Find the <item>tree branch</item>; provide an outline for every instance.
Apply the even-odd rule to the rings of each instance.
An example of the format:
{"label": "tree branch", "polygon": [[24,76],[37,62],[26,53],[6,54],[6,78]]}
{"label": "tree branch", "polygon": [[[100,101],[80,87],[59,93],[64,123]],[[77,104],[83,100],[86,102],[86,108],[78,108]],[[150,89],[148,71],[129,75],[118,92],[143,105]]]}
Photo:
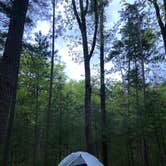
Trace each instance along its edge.
{"label": "tree branch", "polygon": [[86,0],[86,5],[84,11],[85,16],[86,15],[88,11],[89,4],[89,0]]}
{"label": "tree branch", "polygon": [[156,13],[156,16],[160,27],[162,31],[163,31],[163,30],[165,27],[163,22],[161,18],[160,9],[158,4],[156,0],[151,1],[153,0],[148,0],[153,3]]}
{"label": "tree branch", "polygon": [[79,0],[80,10],[82,23],[85,17],[84,10],[83,1],[81,0]]}
{"label": "tree branch", "polygon": [[164,13],[165,25],[166,27],[166,0],[163,0],[164,6]]}
{"label": "tree branch", "polygon": [[94,5],[95,19],[95,28],[94,32],[92,45],[89,55],[89,60],[92,56],[93,52],[95,48],[97,35],[98,27],[98,7],[97,0],[94,0]]}
{"label": "tree branch", "polygon": [[78,12],[76,6],[75,0],[72,0],[72,3],[74,14],[77,20],[80,30],[82,29],[82,23],[80,18],[78,14]]}

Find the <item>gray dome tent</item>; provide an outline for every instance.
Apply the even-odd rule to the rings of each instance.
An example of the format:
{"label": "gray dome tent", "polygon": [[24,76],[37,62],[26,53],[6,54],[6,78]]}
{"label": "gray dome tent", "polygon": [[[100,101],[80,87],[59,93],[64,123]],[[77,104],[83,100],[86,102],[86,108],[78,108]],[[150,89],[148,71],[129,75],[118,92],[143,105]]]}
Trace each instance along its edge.
{"label": "gray dome tent", "polygon": [[97,158],[90,154],[86,152],[74,152],[76,153],[72,153],[70,154],[61,161],[58,166],[104,166]]}

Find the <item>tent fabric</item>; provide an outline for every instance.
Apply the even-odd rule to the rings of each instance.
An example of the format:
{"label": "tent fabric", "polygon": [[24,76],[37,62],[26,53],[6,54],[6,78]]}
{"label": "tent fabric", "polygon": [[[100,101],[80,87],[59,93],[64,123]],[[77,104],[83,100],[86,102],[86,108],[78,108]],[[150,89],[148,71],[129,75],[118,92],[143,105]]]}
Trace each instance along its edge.
{"label": "tent fabric", "polygon": [[82,151],[78,152],[75,152],[70,154],[61,161],[58,166],[76,166],[84,164],[87,164],[87,166],[104,166],[97,158],[90,154],[86,152],[81,152]]}

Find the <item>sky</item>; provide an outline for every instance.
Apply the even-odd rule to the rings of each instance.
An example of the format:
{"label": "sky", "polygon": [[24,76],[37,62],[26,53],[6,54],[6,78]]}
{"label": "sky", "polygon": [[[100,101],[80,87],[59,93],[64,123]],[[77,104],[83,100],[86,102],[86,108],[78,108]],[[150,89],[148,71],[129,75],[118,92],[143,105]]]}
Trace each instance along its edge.
{"label": "sky", "polygon": [[[58,52],[58,53],[61,57],[61,61],[65,63],[66,67],[65,71],[67,75],[70,79],[76,80],[80,80],[84,79],[84,64],[82,63],[77,63],[73,61],[71,56],[69,54],[69,49],[66,45],[65,41],[61,38],[59,38],[56,42],[55,44],[59,51]],[[106,11],[107,22],[109,22],[108,26],[110,26],[114,25],[119,18],[119,14],[118,11],[120,11],[121,7],[120,0],[113,0],[110,4],[108,8],[107,6],[105,13]],[[47,34],[50,28],[50,26],[47,21],[43,21],[38,23],[37,28],[33,31],[37,31],[36,32],[40,30],[45,35]],[[121,79],[119,74],[116,73],[116,74],[111,75],[112,78],[116,80],[120,80]],[[96,73],[94,69],[93,68],[93,64],[91,64],[92,71],[92,75],[95,75]],[[109,68],[113,65],[109,63],[106,64],[106,69],[111,69]],[[82,52],[82,46],[81,46],[76,49],[80,49],[80,52]],[[132,0],[128,0],[128,2],[132,3],[134,1]],[[63,7],[62,10],[64,10]],[[92,61],[94,61],[93,58]]]}

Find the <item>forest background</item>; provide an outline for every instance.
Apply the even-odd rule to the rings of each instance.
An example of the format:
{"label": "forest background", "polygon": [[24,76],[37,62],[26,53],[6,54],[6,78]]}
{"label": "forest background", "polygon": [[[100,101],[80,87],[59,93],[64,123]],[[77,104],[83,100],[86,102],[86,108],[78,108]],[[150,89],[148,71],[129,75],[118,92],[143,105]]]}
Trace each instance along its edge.
{"label": "forest background", "polygon": [[[141,166],[165,166],[166,162],[166,82],[165,69],[166,31],[166,2],[161,0],[133,1],[114,1],[96,0],[92,1],[70,0],[62,1],[14,0],[0,0],[0,7],[0,78],[0,157],[0,162],[2,166],[57,165],[68,154],[75,151],[87,151],[93,154],[103,162],[105,166]],[[120,6],[119,16],[112,14],[115,12],[113,8],[114,3]],[[70,79],[70,73],[78,78],[80,67],[82,67],[82,73],[78,80]],[[42,33],[48,29],[48,33]]]}

